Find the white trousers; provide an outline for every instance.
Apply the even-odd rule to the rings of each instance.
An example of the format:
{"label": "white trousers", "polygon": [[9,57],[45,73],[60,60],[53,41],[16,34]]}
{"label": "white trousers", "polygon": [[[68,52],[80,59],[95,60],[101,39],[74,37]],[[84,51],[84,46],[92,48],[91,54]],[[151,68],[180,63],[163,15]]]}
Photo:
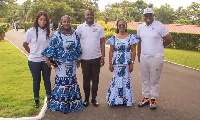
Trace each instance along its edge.
{"label": "white trousers", "polygon": [[157,95],[158,97],[159,88],[159,84],[160,76],[163,66],[163,56],[153,57],[148,57],[141,54],[140,63],[140,74],[142,85],[142,95],[146,98],[156,99]]}

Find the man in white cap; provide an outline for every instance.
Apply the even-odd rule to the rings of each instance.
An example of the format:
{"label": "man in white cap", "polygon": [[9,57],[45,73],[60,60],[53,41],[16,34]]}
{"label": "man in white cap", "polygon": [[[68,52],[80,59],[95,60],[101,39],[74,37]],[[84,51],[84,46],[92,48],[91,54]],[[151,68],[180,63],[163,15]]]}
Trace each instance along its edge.
{"label": "man in white cap", "polygon": [[144,17],[144,23],[139,26],[137,30],[137,34],[140,41],[138,45],[138,49],[137,53],[138,57],[138,61],[140,62],[140,74],[142,85],[142,94],[143,98],[141,100],[138,105],[138,107],[141,107],[149,104],[150,102],[150,109],[154,110],[157,108],[156,103],[156,97],[158,96],[159,86],[159,82],[161,71],[163,66],[164,48],[165,46],[169,45],[172,41],[172,37],[169,32],[166,26],[164,25],[160,22],[155,20],[154,17],[154,13],[152,9],[153,8],[146,8],[143,13]]}

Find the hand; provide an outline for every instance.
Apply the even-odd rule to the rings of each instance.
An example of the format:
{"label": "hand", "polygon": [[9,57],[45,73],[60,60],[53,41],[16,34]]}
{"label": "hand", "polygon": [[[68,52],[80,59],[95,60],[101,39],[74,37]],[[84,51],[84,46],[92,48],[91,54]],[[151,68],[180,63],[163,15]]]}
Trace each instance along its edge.
{"label": "hand", "polygon": [[105,64],[104,59],[104,57],[101,57],[100,63],[100,67],[101,67]]}
{"label": "hand", "polygon": [[77,61],[77,70],[80,66],[80,61],[81,60]]}
{"label": "hand", "polygon": [[53,64],[54,63],[52,63],[48,60],[46,60],[46,63],[49,68],[52,68]]}
{"label": "hand", "polygon": [[133,70],[133,63],[129,64],[129,72],[131,73]]}
{"label": "hand", "polygon": [[110,71],[113,72],[114,68],[112,63],[110,63],[109,68]]}

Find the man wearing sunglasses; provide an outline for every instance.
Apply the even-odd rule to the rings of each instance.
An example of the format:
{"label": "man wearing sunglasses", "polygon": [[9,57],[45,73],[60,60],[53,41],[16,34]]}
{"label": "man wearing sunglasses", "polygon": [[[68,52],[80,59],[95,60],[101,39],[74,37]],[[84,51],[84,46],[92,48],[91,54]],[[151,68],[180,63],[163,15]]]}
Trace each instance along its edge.
{"label": "man wearing sunglasses", "polygon": [[140,63],[140,74],[142,85],[142,94],[143,98],[141,100],[138,105],[138,107],[141,107],[149,104],[150,102],[150,109],[154,110],[157,108],[156,103],[156,97],[158,96],[160,75],[162,70],[163,64],[164,51],[164,47],[168,45],[172,42],[172,37],[169,32],[166,26],[164,25],[160,22],[155,20],[154,17],[154,13],[152,9],[153,8],[146,8],[143,13],[144,17],[144,23],[139,26],[137,30],[137,34],[140,41],[138,44],[138,51],[137,49],[138,60]]}

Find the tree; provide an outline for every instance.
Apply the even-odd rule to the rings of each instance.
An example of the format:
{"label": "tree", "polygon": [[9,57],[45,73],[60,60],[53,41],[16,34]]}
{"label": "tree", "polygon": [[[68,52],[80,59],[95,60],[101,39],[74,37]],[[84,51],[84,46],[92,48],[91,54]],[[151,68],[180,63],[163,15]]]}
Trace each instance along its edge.
{"label": "tree", "polygon": [[32,3],[31,0],[28,0],[24,2],[21,6],[21,13],[20,11],[21,15],[20,13],[21,22],[30,21],[30,19],[28,19],[28,13],[31,8]]}
{"label": "tree", "polygon": [[173,9],[174,8],[169,7],[171,6],[166,4],[165,5],[161,5],[161,7],[159,8],[154,10],[156,19],[157,20],[165,24],[172,24],[173,22],[176,18],[175,13]]}
{"label": "tree", "polygon": [[15,0],[0,0],[0,10],[1,8],[0,13],[0,18],[4,18],[7,17],[7,13],[9,12],[9,8],[8,10],[9,6],[10,5],[11,5],[15,3],[17,1]]}
{"label": "tree", "polygon": [[187,6],[187,11],[190,18],[191,19],[191,23],[195,25],[199,25],[200,23],[200,3],[191,2],[193,3],[188,7]]}
{"label": "tree", "polygon": [[49,14],[51,10],[50,4],[51,3],[46,0],[42,1],[37,0],[39,1],[37,1],[32,3],[31,9],[30,9],[28,13],[29,17],[29,18],[32,22],[35,18],[36,14],[40,11],[44,11],[48,13]]}
{"label": "tree", "polygon": [[[51,12],[50,10],[49,15],[52,22],[53,20],[54,28],[55,29],[56,29],[58,25],[59,21],[60,23],[61,18],[63,15],[67,15],[71,16],[73,15],[73,11],[74,13],[73,9],[71,9],[69,5],[66,4],[66,2],[51,2],[50,4]],[[75,18],[74,20],[72,16],[72,18],[73,20],[72,22],[76,21],[75,20]]]}

